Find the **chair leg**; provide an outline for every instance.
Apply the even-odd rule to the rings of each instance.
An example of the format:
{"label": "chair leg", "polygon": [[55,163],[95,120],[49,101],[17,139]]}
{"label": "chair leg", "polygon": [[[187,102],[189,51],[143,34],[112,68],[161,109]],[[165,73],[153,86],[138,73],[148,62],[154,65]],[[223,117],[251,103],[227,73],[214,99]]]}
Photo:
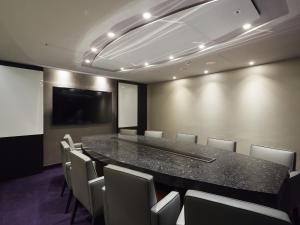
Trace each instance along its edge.
{"label": "chair leg", "polygon": [[64,181],[61,192],[61,197],[63,197],[64,192],[67,185],[66,180],[64,180]]}
{"label": "chair leg", "polygon": [[73,194],[72,189],[71,191],[70,189],[69,194],[66,207],[65,209],[65,213],[68,213],[70,205],[72,200]]}
{"label": "chair leg", "polygon": [[77,208],[79,203],[77,199],[75,199],[75,202],[73,210],[71,219],[71,223],[70,224],[72,225],[74,221],[76,214]]}

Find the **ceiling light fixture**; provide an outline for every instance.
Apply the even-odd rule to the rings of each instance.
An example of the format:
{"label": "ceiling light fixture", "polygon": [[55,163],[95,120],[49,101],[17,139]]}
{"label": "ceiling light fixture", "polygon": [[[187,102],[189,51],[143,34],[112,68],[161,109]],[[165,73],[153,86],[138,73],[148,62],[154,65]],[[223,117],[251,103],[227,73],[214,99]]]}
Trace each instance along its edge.
{"label": "ceiling light fixture", "polygon": [[247,23],[243,25],[243,29],[246,30],[250,29],[252,26],[250,23]]}
{"label": "ceiling light fixture", "polygon": [[204,70],[204,73],[207,74],[208,74],[209,71],[208,70]]}
{"label": "ceiling light fixture", "polygon": [[146,62],[145,61],[144,66],[148,67],[146,66],[149,66],[149,64],[150,63]]}
{"label": "ceiling light fixture", "polygon": [[96,52],[99,50],[95,47],[93,47],[92,46],[91,51],[95,53]]}
{"label": "ceiling light fixture", "polygon": [[121,71],[125,71],[124,67],[121,67],[120,69]]}
{"label": "ceiling light fixture", "polygon": [[110,39],[111,38],[115,37],[115,33],[112,32],[108,32],[107,35]]}
{"label": "ceiling light fixture", "polygon": [[169,55],[169,60],[173,60],[174,58],[175,57],[171,55],[170,57]]}
{"label": "ceiling light fixture", "polygon": [[197,47],[200,47],[198,48],[202,50],[206,47],[205,46],[204,44],[201,44]]}
{"label": "ceiling light fixture", "polygon": [[147,20],[151,18],[152,17],[151,13],[147,12],[143,13],[143,18]]}
{"label": "ceiling light fixture", "polygon": [[92,62],[88,59],[86,59],[85,62],[86,63],[88,64]]}
{"label": "ceiling light fixture", "polygon": [[177,79],[176,76],[171,77],[173,78],[173,80]]}
{"label": "ceiling light fixture", "polygon": [[254,61],[250,61],[249,64],[251,66],[255,64],[255,62]]}

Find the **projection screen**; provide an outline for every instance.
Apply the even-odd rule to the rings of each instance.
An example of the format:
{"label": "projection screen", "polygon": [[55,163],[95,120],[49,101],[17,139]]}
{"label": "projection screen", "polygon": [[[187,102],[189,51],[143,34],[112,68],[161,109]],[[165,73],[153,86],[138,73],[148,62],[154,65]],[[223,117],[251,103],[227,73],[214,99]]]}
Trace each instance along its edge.
{"label": "projection screen", "polygon": [[0,65],[0,137],[7,137],[31,135],[43,134],[43,84],[42,86],[43,78],[43,71],[38,71],[4,66]]}

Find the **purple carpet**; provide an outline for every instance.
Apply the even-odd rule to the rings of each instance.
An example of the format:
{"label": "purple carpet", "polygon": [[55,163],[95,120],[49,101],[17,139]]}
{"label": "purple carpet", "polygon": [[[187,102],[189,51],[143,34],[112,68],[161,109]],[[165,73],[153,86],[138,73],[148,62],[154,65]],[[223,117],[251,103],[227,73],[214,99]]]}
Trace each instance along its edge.
{"label": "purple carpet", "polygon": [[[48,169],[41,173],[28,177],[20,178],[0,183],[0,225],[70,225],[71,212],[65,214],[64,212],[67,201],[68,193],[67,188],[63,197],[60,196],[61,187],[64,180],[63,172],[61,167],[54,168]],[[76,225],[88,225],[92,223],[88,212],[79,206],[74,223]],[[70,208],[73,209],[73,201]]]}

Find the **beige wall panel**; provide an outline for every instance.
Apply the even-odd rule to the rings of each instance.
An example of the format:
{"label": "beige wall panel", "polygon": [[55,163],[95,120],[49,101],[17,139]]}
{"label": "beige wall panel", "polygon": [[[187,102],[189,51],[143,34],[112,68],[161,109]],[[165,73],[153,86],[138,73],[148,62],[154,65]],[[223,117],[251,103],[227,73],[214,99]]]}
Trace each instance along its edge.
{"label": "beige wall panel", "polygon": [[298,152],[298,169],[300,167],[300,73],[300,59],[286,61],[257,66],[231,71],[154,84],[149,85],[148,90],[148,129],[163,130],[168,138],[175,138],[176,132],[185,132],[199,135],[199,143],[206,144],[207,137],[214,137],[224,139],[233,139],[238,142],[237,149],[237,153],[248,154],[251,143],[256,144],[289,149]]}

